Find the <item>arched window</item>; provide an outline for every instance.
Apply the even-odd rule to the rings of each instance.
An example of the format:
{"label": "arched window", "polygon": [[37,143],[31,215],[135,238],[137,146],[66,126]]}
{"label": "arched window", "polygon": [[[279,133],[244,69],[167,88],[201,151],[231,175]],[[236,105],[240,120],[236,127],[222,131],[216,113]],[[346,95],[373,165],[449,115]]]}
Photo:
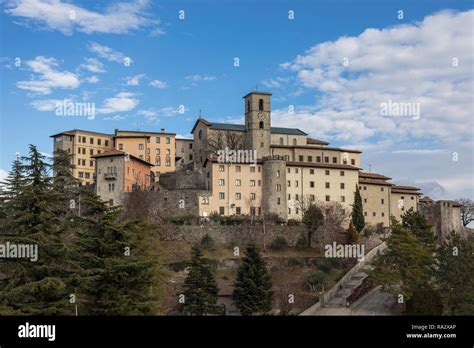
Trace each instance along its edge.
{"label": "arched window", "polygon": [[259,111],[263,111],[264,110],[263,105],[263,99],[259,99]]}
{"label": "arched window", "polygon": [[199,130],[199,134],[198,135],[200,141],[202,138],[202,130]]}
{"label": "arched window", "polygon": [[279,139],[279,144],[282,145],[284,145],[284,139],[282,138]]}
{"label": "arched window", "polygon": [[296,146],[297,144],[297,139],[293,139],[293,146]]}
{"label": "arched window", "polygon": [[247,112],[250,112],[250,102],[251,101],[247,100]]}
{"label": "arched window", "polygon": [[259,123],[259,128],[262,129],[264,128],[264,123],[265,122],[261,121]]}

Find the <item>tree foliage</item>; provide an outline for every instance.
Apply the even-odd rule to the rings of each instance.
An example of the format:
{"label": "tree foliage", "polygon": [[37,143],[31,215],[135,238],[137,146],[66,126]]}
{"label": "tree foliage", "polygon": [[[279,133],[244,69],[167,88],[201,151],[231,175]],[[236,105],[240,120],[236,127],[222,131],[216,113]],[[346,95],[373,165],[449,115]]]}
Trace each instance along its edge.
{"label": "tree foliage", "polygon": [[358,233],[359,232],[360,233],[363,229],[365,225],[365,221],[363,209],[362,200],[360,193],[359,187],[360,186],[356,185],[356,190],[354,194],[354,203],[352,207],[352,222]]}
{"label": "tree foliage", "polygon": [[320,208],[313,204],[308,207],[308,208],[305,212],[302,220],[305,226],[306,226],[308,247],[311,247],[311,241],[312,237],[318,228],[323,225],[324,221],[324,216]]}

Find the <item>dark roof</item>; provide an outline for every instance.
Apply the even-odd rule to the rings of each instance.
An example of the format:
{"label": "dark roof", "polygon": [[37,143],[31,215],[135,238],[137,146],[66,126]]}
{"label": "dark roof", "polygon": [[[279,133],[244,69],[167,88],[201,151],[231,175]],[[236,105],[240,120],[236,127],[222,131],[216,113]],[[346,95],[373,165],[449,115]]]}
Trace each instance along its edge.
{"label": "dark roof", "polygon": [[462,207],[463,205],[459,202],[451,200],[447,200],[445,201],[451,203],[453,207]]}
{"label": "dark roof", "polygon": [[399,193],[417,195],[421,195],[421,192],[415,192],[420,190],[420,189],[415,187],[409,186],[400,186],[394,185],[391,190],[393,194],[394,193]]}
{"label": "dark roof", "polygon": [[182,141],[195,141],[193,139],[185,138],[175,138],[175,141],[179,141],[177,140]]}
{"label": "dark roof", "polygon": [[[91,156],[93,158],[113,157],[116,156],[123,156],[127,155],[127,153],[119,150],[110,150],[112,151],[107,151],[102,153]],[[150,163],[133,155],[129,154],[128,154],[130,157],[147,165],[152,166],[154,165]]]}
{"label": "dark roof", "polygon": [[307,138],[307,144],[323,145],[327,145],[330,143],[328,142],[312,138]]}
{"label": "dark roof", "polygon": [[77,132],[88,133],[88,134],[99,135],[104,136],[111,137],[114,135],[112,134],[103,133],[97,132],[84,130],[78,129],[74,129],[66,131],[65,131],[55,134],[54,134],[49,137],[55,137],[61,135],[76,135]]}
{"label": "dark roof", "polygon": [[394,185],[384,180],[374,179],[369,179],[361,178],[359,175],[359,184],[367,184],[387,186],[392,186]]}
{"label": "dark roof", "polygon": [[[219,130],[232,131],[245,132],[245,126],[238,124],[221,123],[215,122],[210,122],[202,118],[198,118],[195,123],[191,131],[193,134],[197,125],[200,121],[212,129]],[[271,127],[271,133],[276,134],[302,135],[306,135],[308,134],[298,129],[292,128],[275,127]]]}
{"label": "dark roof", "polygon": [[144,134],[142,135],[115,135],[114,138],[149,138],[152,136],[148,135],[144,135]]}
{"label": "dark roof", "polygon": [[361,169],[359,168],[354,166],[343,164],[332,164],[328,163],[300,162],[286,162],[287,167],[288,166],[292,166],[311,167],[317,168],[336,169],[359,170]]}
{"label": "dark roof", "polygon": [[256,94],[267,95],[271,96],[272,94],[268,92],[260,91],[252,91],[248,93],[244,96],[242,97],[245,98],[249,95],[252,94]]}
{"label": "dark roof", "polygon": [[363,171],[359,172],[359,177],[362,178],[372,179],[383,180],[389,180],[392,178],[379,174],[375,173],[361,172]]}
{"label": "dark roof", "polygon": [[421,189],[419,188],[418,188],[410,186],[405,186],[395,185],[392,187],[400,190],[404,190],[411,191],[411,190],[415,191],[419,191]]}
{"label": "dark roof", "polygon": [[345,149],[334,147],[325,147],[317,148],[312,146],[304,145],[282,145],[272,144],[271,147],[276,148],[299,148],[323,151],[329,150],[330,151],[337,151],[353,153],[362,153],[359,150]]}

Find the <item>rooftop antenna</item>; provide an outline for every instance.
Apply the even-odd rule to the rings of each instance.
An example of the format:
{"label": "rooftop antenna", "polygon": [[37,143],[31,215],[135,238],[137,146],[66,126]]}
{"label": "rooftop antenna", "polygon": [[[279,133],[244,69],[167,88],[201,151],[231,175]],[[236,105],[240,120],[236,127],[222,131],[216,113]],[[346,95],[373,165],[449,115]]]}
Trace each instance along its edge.
{"label": "rooftop antenna", "polygon": [[201,119],[201,108],[199,108],[199,119]]}
{"label": "rooftop antenna", "polygon": [[257,81],[256,87],[256,91],[258,91],[258,83]]}
{"label": "rooftop antenna", "polygon": [[136,129],[138,132],[139,128],[139,124],[140,123],[136,122]]}
{"label": "rooftop antenna", "polygon": [[369,164],[369,173],[371,173],[371,164]]}

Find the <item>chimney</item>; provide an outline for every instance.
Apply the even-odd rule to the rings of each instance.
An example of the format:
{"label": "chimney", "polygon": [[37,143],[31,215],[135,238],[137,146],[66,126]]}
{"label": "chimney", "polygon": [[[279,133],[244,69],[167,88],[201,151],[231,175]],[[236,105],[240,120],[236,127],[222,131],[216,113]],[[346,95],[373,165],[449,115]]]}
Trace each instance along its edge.
{"label": "chimney", "polygon": [[161,128],[161,132],[165,132],[165,128]]}

